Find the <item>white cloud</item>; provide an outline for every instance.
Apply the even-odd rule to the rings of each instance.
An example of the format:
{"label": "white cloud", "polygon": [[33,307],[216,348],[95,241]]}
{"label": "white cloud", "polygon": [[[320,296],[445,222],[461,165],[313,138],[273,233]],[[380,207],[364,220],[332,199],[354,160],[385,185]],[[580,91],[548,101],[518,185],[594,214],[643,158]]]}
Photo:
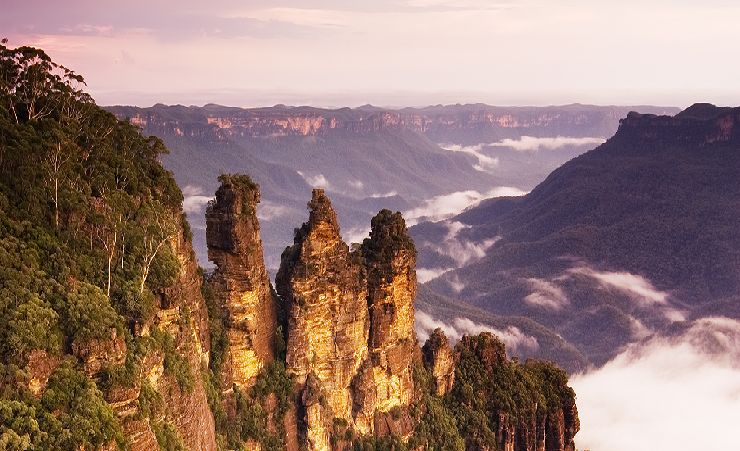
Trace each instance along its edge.
{"label": "white cloud", "polygon": [[423,220],[437,221],[451,217],[474,205],[485,199],[489,198],[505,196],[520,196],[526,194],[527,192],[514,187],[508,187],[503,186],[494,188],[484,193],[473,190],[460,191],[434,197],[426,201],[420,206],[404,213],[405,220],[409,226],[413,225]]}
{"label": "white cloud", "polygon": [[425,283],[436,278],[449,271],[455,268],[417,268],[416,271],[417,279],[418,283]]}
{"label": "white cloud", "polygon": [[198,213],[203,211],[206,204],[215,198],[212,196],[206,196],[202,195],[203,189],[202,187],[191,185],[187,185],[182,190],[184,199],[183,202],[183,211],[186,213]]}
{"label": "white cloud", "polygon": [[344,241],[349,244],[354,243],[361,243],[365,238],[369,237],[370,227],[353,227],[348,229],[342,233]]}
{"label": "white cloud", "polygon": [[441,148],[455,152],[459,152],[468,154],[474,156],[479,162],[472,167],[475,169],[482,172],[490,172],[499,166],[499,159],[495,157],[491,157],[481,152],[481,151],[485,144],[480,144],[468,146],[464,146],[457,144],[440,144]]}
{"label": "white cloud", "polygon": [[542,137],[522,136],[518,139],[513,139],[507,138],[495,143],[488,144],[489,146],[498,147],[507,147],[519,151],[536,151],[542,148],[552,150],[566,146],[598,145],[604,143],[605,139],[597,137],[565,137],[561,136],[553,137]]}
{"label": "white cloud", "polygon": [[324,188],[328,190],[332,187],[329,182],[323,174],[319,174],[312,176],[305,174],[301,171],[296,171],[311,187],[320,188]]}
{"label": "white cloud", "polygon": [[552,282],[543,279],[535,278],[527,278],[526,280],[533,292],[528,295],[524,298],[524,302],[530,305],[540,307],[551,310],[559,311],[570,302],[569,301],[563,290]]}
{"label": "white cloud", "polygon": [[457,263],[457,267],[461,267],[468,263],[484,257],[487,250],[501,238],[499,237],[486,239],[478,243],[471,241],[462,239],[458,237],[459,231],[471,227],[458,221],[448,221],[444,224],[448,227],[448,232],[444,240],[438,244],[430,244],[430,247],[437,253],[448,256]]}
{"label": "white cloud", "polygon": [[432,332],[438,328],[442,329],[448,339],[453,343],[459,340],[461,336],[457,330],[451,325],[435,319],[430,315],[418,309],[415,312],[415,321],[414,325],[419,341],[422,343],[426,342]]}
{"label": "white cloud", "polygon": [[504,343],[510,352],[515,352],[523,349],[530,350],[535,350],[539,347],[539,343],[535,337],[527,335],[518,328],[514,326],[508,326],[505,330],[497,329],[473,322],[470,319],[457,317],[454,322],[454,327],[464,335],[476,335],[483,332],[491,332],[500,338]]}
{"label": "white cloud", "polygon": [[362,181],[358,180],[352,180],[348,182],[350,186],[354,188],[355,189],[360,190],[364,187],[364,183]]}
{"label": "white cloud", "polygon": [[614,272],[608,271],[598,271],[585,265],[580,265],[567,271],[567,275],[579,275],[591,278],[595,280],[604,287],[618,290],[628,295],[642,308],[658,308],[666,319],[673,322],[685,320],[685,314],[681,311],[671,306],[669,300],[670,295],[666,292],[656,289],[651,282],[642,276],[623,271]]}
{"label": "white cloud", "polygon": [[713,450],[740,450],[740,435],[736,432],[740,409],[740,321],[726,318],[705,318],[695,322],[689,330],[677,338],[655,338],[642,345],[634,345],[598,370],[571,378],[570,383],[576,391],[582,429],[576,437],[577,448],[604,451],[636,451],[669,450],[676,451]]}
{"label": "white cloud", "polygon": [[536,350],[539,346],[537,339],[524,333],[518,328],[514,326],[509,326],[504,329],[498,329],[475,322],[467,318],[462,317],[458,317],[453,320],[453,324],[449,324],[435,319],[430,315],[418,309],[415,314],[415,328],[418,337],[421,342],[425,342],[433,330],[440,327],[453,345],[465,335],[477,335],[483,332],[489,332],[494,334],[499,337],[506,346],[507,350],[514,352],[518,350]]}
{"label": "white cloud", "polygon": [[450,286],[456,293],[460,293],[465,287],[464,283],[462,282],[457,274],[451,274],[453,275],[449,277],[448,276],[447,281]]}
{"label": "white cloud", "polygon": [[257,212],[257,217],[262,221],[267,221],[281,217],[289,213],[290,212],[290,208],[268,201],[263,201],[258,205]]}
{"label": "white cloud", "polygon": [[397,191],[388,191],[390,192],[382,193],[374,193],[369,196],[372,198],[381,198],[392,197],[398,195]]}

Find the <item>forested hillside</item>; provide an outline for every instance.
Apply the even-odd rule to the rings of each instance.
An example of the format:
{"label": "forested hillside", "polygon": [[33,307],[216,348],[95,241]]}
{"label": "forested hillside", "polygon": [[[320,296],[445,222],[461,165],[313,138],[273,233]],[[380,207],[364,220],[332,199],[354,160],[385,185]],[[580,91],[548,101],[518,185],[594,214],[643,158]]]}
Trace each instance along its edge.
{"label": "forested hillside", "polygon": [[200,356],[194,349],[207,344],[207,330],[201,344],[197,324],[201,317],[196,300],[185,294],[189,289],[199,293],[199,280],[181,211],[182,195],[171,174],[161,167],[158,156],[166,150],[159,138],[143,137],[136,128],[99,108],[83,90],[83,78],[52,61],[42,50],[26,47],[10,49],[3,44],[0,48],[0,363],[0,449],[94,449],[104,446],[125,446],[128,440],[139,435],[174,449],[184,446],[207,446],[214,438],[185,425],[173,409],[178,403],[207,406],[205,411],[191,415],[207,425],[211,419],[196,362]]}

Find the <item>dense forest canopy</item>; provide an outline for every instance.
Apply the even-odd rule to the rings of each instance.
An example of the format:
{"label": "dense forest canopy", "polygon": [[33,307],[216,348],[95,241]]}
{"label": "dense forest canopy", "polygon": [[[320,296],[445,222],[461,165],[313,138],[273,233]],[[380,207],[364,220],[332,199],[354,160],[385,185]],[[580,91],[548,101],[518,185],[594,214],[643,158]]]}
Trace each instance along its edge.
{"label": "dense forest canopy", "polygon": [[[159,138],[141,136],[138,129],[99,108],[84,90],[84,78],[54,62],[41,50],[30,47],[7,48],[5,39],[0,46],[0,319],[0,342],[2,390],[0,401],[0,446],[4,449],[61,449],[94,448],[113,440],[124,445],[119,424],[95,382],[83,374],[70,353],[86,342],[124,336],[134,350],[132,331],[154,313],[156,291],[171,284],[179,266],[169,242],[180,226],[181,194],[172,177],[159,163],[158,156],[166,150]],[[30,359],[42,355],[44,359],[61,360],[41,398],[30,391],[27,368]]]}

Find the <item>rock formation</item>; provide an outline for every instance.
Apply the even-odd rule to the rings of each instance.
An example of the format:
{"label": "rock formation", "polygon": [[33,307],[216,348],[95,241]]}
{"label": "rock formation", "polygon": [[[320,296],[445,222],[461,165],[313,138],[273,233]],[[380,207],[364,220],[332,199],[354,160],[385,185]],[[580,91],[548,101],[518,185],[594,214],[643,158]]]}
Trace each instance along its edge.
{"label": "rock formation", "polygon": [[[371,235],[358,251],[352,252],[341,239],[336,216],[323,190],[313,190],[309,221],[296,231],[295,244],[284,252],[276,283],[287,313],[287,367],[301,387],[306,439],[312,448],[327,449],[332,418],[344,419],[360,436],[376,433],[404,436],[410,433],[407,408],[413,400],[412,358],[416,345],[413,304],[416,283],[415,268],[415,251],[400,213],[383,210],[373,219]],[[323,397],[327,401],[323,407],[317,400]]]}
{"label": "rock formation", "polygon": [[435,393],[439,396],[443,396],[451,390],[454,382],[454,355],[447,338],[442,330],[438,328],[435,329],[422,348],[422,352],[424,363],[431,373],[434,379],[435,385]]}
{"label": "rock formation", "polygon": [[[414,328],[414,301],[416,289],[416,279],[415,266],[416,252],[400,213],[383,210],[372,219],[370,237],[364,241],[361,249],[367,273],[369,319],[370,323],[369,340],[369,363],[358,377],[355,387],[355,427],[358,432],[366,434],[373,432],[374,424],[387,421],[388,413],[393,409],[403,409],[411,404],[414,395],[412,357],[417,344]],[[395,429],[394,434],[403,436],[410,432]]]}
{"label": "rock formation", "polygon": [[271,294],[268,276],[264,264],[259,225],[256,214],[256,207],[260,199],[259,187],[245,176],[223,176],[221,185],[216,194],[216,199],[207,209],[207,239],[209,259],[217,266],[211,280],[215,297],[223,312],[227,328],[228,350],[220,375],[222,389],[228,396],[234,386],[241,388],[251,386],[261,369],[275,359],[275,333],[277,326],[277,306]]}
{"label": "rock formation", "polygon": [[[306,435],[312,449],[329,449],[328,434],[320,432],[330,428],[333,418],[352,420],[352,402],[351,381],[368,355],[368,331],[367,290],[365,272],[357,254],[351,254],[347,245],[342,241],[335,213],[323,190],[315,189],[308,205],[310,212],[309,221],[296,231],[294,244],[283,252],[281,267],[276,278],[276,287],[287,313],[287,343],[286,366],[300,386],[306,386],[303,397],[306,410]],[[316,399],[325,399],[325,406],[315,403]],[[318,390],[322,394],[313,396]]]}
{"label": "rock formation", "polygon": [[[352,251],[342,240],[336,215],[323,189],[314,189],[308,206],[310,219],[295,231],[294,244],[285,249],[275,283],[279,297],[279,322],[263,265],[255,206],[259,198],[259,189],[246,179],[225,178],[207,214],[209,254],[218,267],[212,279],[214,290],[227,317],[230,352],[220,381],[224,388],[233,384],[248,388],[265,363],[276,359],[273,344],[280,329],[286,339],[285,368],[293,383],[289,414],[283,418],[284,445],[290,449],[345,450],[370,437],[413,440],[413,432],[420,419],[418,409],[411,409],[419,399],[419,387],[415,387],[415,362],[423,362],[431,377],[430,394],[455,403],[462,402],[471,386],[482,400],[469,414],[463,412],[459,418],[490,418],[491,440],[467,443],[469,448],[535,451],[571,451],[578,423],[572,391],[562,382],[563,372],[545,364],[522,365],[508,360],[502,343],[489,334],[463,338],[454,351],[441,330],[436,330],[420,351],[414,329],[415,268],[416,252],[401,214],[383,210],[372,219],[370,237]],[[499,384],[490,382],[499,377],[539,381],[544,388],[517,383],[506,396],[520,404],[503,408],[496,403],[501,395]],[[275,400],[262,406],[271,428],[275,428]],[[457,385],[456,366],[463,361],[463,380]],[[537,407],[543,395],[548,405]],[[244,442],[258,447],[258,441],[250,439]]]}

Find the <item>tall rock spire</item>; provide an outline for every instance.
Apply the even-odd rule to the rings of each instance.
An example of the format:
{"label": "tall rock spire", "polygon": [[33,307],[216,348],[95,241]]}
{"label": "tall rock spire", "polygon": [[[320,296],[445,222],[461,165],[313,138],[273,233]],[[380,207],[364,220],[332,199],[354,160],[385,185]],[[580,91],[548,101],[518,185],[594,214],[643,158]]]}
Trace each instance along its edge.
{"label": "tall rock spire", "polygon": [[217,266],[212,278],[214,294],[220,304],[226,320],[228,347],[221,373],[221,385],[227,394],[231,392],[232,386],[249,387],[263,367],[275,359],[275,334],[277,327],[277,305],[270,292],[269,281],[264,263],[260,229],[256,214],[256,207],[260,200],[259,187],[246,176],[236,175],[225,175],[220,178],[221,184],[216,193],[216,200],[210,204],[206,213],[208,257]]}
{"label": "tall rock spire", "polygon": [[[410,432],[394,422],[388,413],[393,409],[403,409],[411,404],[414,392],[412,359],[417,343],[414,328],[414,301],[416,290],[416,274],[415,270],[416,252],[401,213],[382,210],[372,219],[370,237],[363,242],[362,251],[368,278],[368,305],[370,320],[369,349],[369,362],[356,380],[355,427],[360,433],[367,433],[405,435]],[[398,420],[399,414],[391,416]]]}
{"label": "tall rock spire", "polygon": [[[284,305],[287,317],[287,343],[286,366],[303,390],[305,438],[310,449],[321,450],[330,448],[328,432],[335,417],[352,421],[352,404],[351,381],[367,356],[369,326],[367,304],[367,288],[364,269],[357,255],[351,254],[347,245],[342,241],[336,216],[329,200],[322,189],[314,189],[308,207],[310,211],[309,221],[296,231],[294,243],[283,252],[280,269],[276,278],[276,287]],[[325,399],[323,404],[315,401]]]}

